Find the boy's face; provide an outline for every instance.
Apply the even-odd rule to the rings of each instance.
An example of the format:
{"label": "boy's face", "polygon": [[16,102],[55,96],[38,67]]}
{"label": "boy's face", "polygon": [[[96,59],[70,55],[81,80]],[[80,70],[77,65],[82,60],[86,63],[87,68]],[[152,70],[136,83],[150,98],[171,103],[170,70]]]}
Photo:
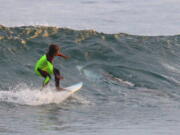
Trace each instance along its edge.
{"label": "boy's face", "polygon": [[55,54],[56,57],[60,52],[60,49],[57,49],[56,53]]}

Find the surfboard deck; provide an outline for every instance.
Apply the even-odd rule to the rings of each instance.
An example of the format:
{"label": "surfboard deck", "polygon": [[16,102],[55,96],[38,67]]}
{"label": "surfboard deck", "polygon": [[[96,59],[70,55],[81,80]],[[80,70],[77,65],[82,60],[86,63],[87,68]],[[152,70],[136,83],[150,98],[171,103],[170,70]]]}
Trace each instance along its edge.
{"label": "surfboard deck", "polygon": [[82,88],[83,84],[83,82],[79,82],[79,83],[63,88],[67,90],[57,91],[56,97],[57,96],[60,100],[61,98],[61,103],[63,101],[74,94],[76,92]]}
{"label": "surfboard deck", "polygon": [[64,88],[62,88],[66,90],[58,91],[59,92],[63,92],[64,94],[64,92],[73,94],[75,92],[81,89],[83,85],[83,82],[80,82],[78,83]]}

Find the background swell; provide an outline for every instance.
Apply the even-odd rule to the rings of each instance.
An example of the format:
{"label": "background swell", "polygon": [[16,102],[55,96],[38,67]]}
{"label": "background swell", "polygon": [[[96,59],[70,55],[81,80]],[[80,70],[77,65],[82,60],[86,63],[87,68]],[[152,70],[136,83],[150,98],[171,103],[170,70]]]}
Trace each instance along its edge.
{"label": "background swell", "polygon": [[180,35],[170,36],[146,36],[130,35],[122,33],[116,34],[111,34],[99,33],[93,30],[74,30],[65,28],[38,26],[14,27],[8,27],[0,26],[0,71],[1,77],[0,85],[1,89],[6,89],[20,82],[33,85],[38,87],[41,84],[42,80],[37,77],[34,72],[34,66],[39,57],[46,52],[49,44],[54,43],[60,45],[64,54],[70,56],[70,59],[66,60],[56,58],[55,62],[55,66],[60,69],[65,79],[62,84],[66,85],[83,80],[88,88],[93,84],[96,83],[97,87],[110,87],[114,84],[127,87],[141,87],[155,89],[170,89],[176,92],[179,87],[180,83],[179,69],[180,65]]}

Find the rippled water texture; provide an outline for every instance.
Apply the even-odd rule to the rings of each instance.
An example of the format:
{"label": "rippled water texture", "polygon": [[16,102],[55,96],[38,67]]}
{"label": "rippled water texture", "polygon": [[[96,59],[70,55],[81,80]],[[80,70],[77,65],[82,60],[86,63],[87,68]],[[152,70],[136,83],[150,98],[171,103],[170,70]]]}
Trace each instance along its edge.
{"label": "rippled water texture", "polygon": [[[8,135],[15,134],[22,134],[31,135],[29,134],[47,135],[51,134],[56,135],[60,134],[71,135],[85,134],[90,135],[95,134],[116,135],[123,134],[152,135],[157,135],[161,134],[166,135],[170,134],[175,135],[179,134],[180,118],[179,120],[180,96],[179,90],[180,86],[180,36],[142,36],[123,34],[107,34],[101,33],[91,30],[85,30],[81,31],[63,28],[53,27],[36,27],[32,26],[24,27],[8,27],[0,26],[0,116],[0,133]],[[55,65],[61,72],[65,79],[60,84],[65,87],[83,81],[84,85],[82,89],[64,102],[59,101],[61,98],[56,91],[53,91],[54,87],[54,80],[52,80],[47,90],[43,91],[39,91],[42,81],[34,72],[34,65],[38,59],[46,52],[50,43],[55,43],[60,45],[63,53],[71,57],[67,61],[59,58],[55,58]]]}

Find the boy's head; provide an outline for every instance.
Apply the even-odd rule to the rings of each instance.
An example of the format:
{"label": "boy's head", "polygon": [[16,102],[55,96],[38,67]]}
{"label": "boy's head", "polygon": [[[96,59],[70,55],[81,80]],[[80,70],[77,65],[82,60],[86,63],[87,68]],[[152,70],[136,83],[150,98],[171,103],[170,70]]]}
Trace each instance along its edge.
{"label": "boy's head", "polygon": [[53,57],[54,56],[55,56],[59,53],[60,49],[60,47],[58,45],[52,44],[49,46],[48,54]]}

